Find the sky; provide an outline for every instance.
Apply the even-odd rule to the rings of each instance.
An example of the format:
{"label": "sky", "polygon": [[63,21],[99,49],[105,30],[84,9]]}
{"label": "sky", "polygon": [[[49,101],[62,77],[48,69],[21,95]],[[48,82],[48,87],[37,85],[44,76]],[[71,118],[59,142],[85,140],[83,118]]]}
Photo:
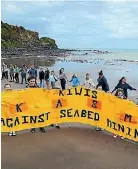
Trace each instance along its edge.
{"label": "sky", "polygon": [[57,44],[59,48],[69,48],[73,49],[78,48],[90,48],[119,49],[138,49],[138,1],[88,1],[74,1],[76,0],[68,1],[22,1],[6,1],[6,0],[2,2],[1,7],[2,8],[1,17],[2,21],[11,24],[16,25],[23,26],[27,29],[39,32],[40,37],[44,36],[49,37],[55,39]]}

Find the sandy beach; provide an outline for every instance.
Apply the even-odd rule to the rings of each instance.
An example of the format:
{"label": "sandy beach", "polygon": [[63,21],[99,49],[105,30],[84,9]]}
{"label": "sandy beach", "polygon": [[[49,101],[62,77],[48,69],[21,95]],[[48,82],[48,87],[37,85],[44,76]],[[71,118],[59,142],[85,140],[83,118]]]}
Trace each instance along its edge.
{"label": "sandy beach", "polygon": [[[47,168],[54,169],[75,169],[87,169],[91,168],[98,169],[137,169],[138,167],[137,161],[138,151],[138,144],[131,141],[126,140],[122,140],[119,138],[115,139],[111,133],[104,131],[97,132],[94,128],[95,127],[76,123],[69,124],[60,124],[61,129],[59,130],[50,127],[46,127],[46,133],[42,133],[38,132],[33,134],[28,130],[18,132],[16,137],[8,137],[6,132],[2,134],[2,168],[5,169],[39,169],[37,168],[43,169]],[[108,81],[110,88],[111,92],[122,76],[126,76],[129,84],[134,87],[138,89],[138,80],[136,77],[136,72],[138,72],[138,63],[136,62],[113,61],[108,62],[107,59],[93,58],[92,59],[80,58],[77,56],[71,59],[71,61],[69,57],[61,58],[57,61],[50,63],[44,58],[38,58],[35,62],[36,66],[40,68],[41,67],[45,70],[47,67],[51,70],[55,71],[57,76],[59,72],[59,69],[63,67],[68,78],[69,81],[74,73],[76,73],[82,85],[86,77],[85,76],[86,72],[89,72],[94,81],[95,85],[97,82],[98,72],[102,69]],[[19,64],[24,63],[28,65],[34,64],[34,59],[20,58],[16,58],[12,60],[12,64],[18,63]],[[25,88],[26,84],[18,84],[11,81],[12,89],[21,89]],[[134,91],[129,91],[129,98],[136,102],[138,97],[138,93]],[[6,80],[1,80],[1,88],[2,92]],[[60,87],[60,83],[56,81],[56,87]],[[71,88],[71,83],[67,83],[67,88]],[[8,65],[11,61],[9,60],[4,60]],[[38,85],[39,83],[39,79],[37,79]]]}
{"label": "sandy beach", "polygon": [[[36,169],[40,168],[43,169],[47,166],[51,169],[66,169],[64,168],[71,169],[86,169],[90,168],[99,169],[137,169],[138,144],[136,143],[125,140],[121,140],[120,138],[114,139],[112,135],[108,132],[104,131],[97,132],[94,127],[77,123],[70,124],[60,124],[61,129],[60,130],[50,127],[46,127],[46,133],[42,133],[38,132],[33,134],[28,130],[18,132],[16,137],[11,137],[7,136],[7,133],[2,134],[2,169]],[[12,83],[12,88],[15,89],[24,88],[26,85]],[[6,81],[2,80],[2,90],[5,82]],[[60,87],[59,83],[56,85]],[[68,88],[70,85],[68,83]]]}
{"label": "sandy beach", "polygon": [[66,128],[64,127],[59,130],[55,129],[51,129],[45,133],[36,132],[38,133],[33,134],[29,132],[27,133],[23,133],[15,137],[2,136],[2,145],[1,143],[2,151],[2,169],[46,169],[44,168],[57,169],[92,169],[90,168],[99,169],[137,169],[138,165],[137,161],[138,153],[138,145],[127,142],[119,139],[115,139],[112,137],[101,132],[97,132],[90,128]]}

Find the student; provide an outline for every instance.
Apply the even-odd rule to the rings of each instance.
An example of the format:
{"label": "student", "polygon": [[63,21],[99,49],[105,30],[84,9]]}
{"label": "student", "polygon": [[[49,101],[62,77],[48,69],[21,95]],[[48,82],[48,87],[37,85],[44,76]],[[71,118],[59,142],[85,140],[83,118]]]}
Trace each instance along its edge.
{"label": "student", "polygon": [[6,63],[2,62],[1,69],[2,73],[2,77],[1,80],[5,78],[5,64]]}
{"label": "student", "polygon": [[9,70],[10,80],[11,78],[10,82],[14,82],[14,67],[11,63],[10,65]]}
{"label": "student", "polygon": [[123,90],[125,98],[127,99],[128,97],[128,92],[127,91],[128,89],[132,91],[133,90],[137,91],[138,90],[132,87],[126,82],[126,78],[124,77],[122,77],[119,81],[119,82],[112,92],[112,93],[119,88]]}
{"label": "student", "polygon": [[72,77],[73,78],[69,81],[72,82],[72,87],[76,87],[80,85],[80,82],[77,76],[76,75],[75,73]]}
{"label": "student", "polygon": [[15,77],[15,83],[19,83],[19,72],[20,70],[18,66],[16,64],[14,69]]}
{"label": "student", "polygon": [[40,87],[43,88],[45,87],[45,74],[42,68],[41,67],[39,73]]}
{"label": "student", "polygon": [[[28,86],[27,84],[26,88],[38,88],[39,87],[36,82],[36,77],[34,76],[30,76],[28,79]],[[44,127],[40,127],[40,131],[44,133],[45,131]],[[35,128],[32,128],[31,131],[33,134],[35,132]]]}
{"label": "student", "polygon": [[33,67],[35,66],[32,65],[28,72],[29,76],[34,76],[35,78],[36,80],[37,78],[37,69]]}
{"label": "student", "polygon": [[5,77],[8,81],[8,73],[9,69],[8,71],[8,67],[9,66],[5,65]]}
{"label": "student", "polygon": [[95,85],[92,79],[91,77],[90,79],[90,74],[88,73],[86,73],[84,85],[86,88],[91,88],[95,89]]}
{"label": "student", "polygon": [[[8,83],[7,82],[4,86],[5,93],[6,92],[8,92],[12,90],[11,87],[12,86]],[[10,136],[16,136],[16,133],[13,131],[8,134]]]}
{"label": "student", "polygon": [[[126,97],[125,97],[123,89],[119,88],[118,88],[115,93],[115,96],[121,99],[126,99]],[[117,138],[117,135],[113,135],[114,138]],[[122,136],[119,138],[124,139],[124,137]]]}
{"label": "student", "polygon": [[45,80],[47,89],[49,89],[50,88],[49,83],[50,72],[48,68],[47,69],[45,72]]}
{"label": "student", "polygon": [[[102,88],[102,86],[101,85],[97,85],[96,88],[97,90],[102,91],[103,91]],[[96,130],[97,131],[102,131],[103,129],[98,127],[97,125]]]}
{"label": "student", "polygon": [[99,76],[97,80],[98,84],[97,86],[100,86],[98,85],[102,86],[102,90],[106,92],[110,91],[109,90],[109,86],[107,80],[103,74],[103,73],[102,69],[99,73]]}
{"label": "student", "polygon": [[49,80],[50,78],[50,81],[52,89],[56,88],[55,87],[55,84],[58,78],[56,76],[54,71],[51,71],[51,74]]}
{"label": "student", "polygon": [[64,72],[64,68],[61,68],[59,71],[59,77],[62,90],[65,90],[66,88],[66,81],[68,81],[67,78],[66,74]]}
{"label": "student", "polygon": [[24,79],[26,84],[27,82],[26,78],[27,74],[27,68],[24,64],[20,70],[21,74],[21,80],[22,78],[21,83],[22,85],[23,83]]}
{"label": "student", "polygon": [[[55,128],[60,129],[60,126],[57,124],[54,125],[54,124],[49,125],[52,127],[57,127]],[[61,89],[57,87],[53,87],[55,88],[51,88],[54,89]]]}

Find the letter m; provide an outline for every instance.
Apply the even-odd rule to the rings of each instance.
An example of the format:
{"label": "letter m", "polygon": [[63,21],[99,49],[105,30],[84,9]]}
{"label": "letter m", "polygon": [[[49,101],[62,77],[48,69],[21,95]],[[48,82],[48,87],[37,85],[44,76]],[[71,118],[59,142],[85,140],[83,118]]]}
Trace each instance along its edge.
{"label": "letter m", "polygon": [[132,115],[125,114],[124,121],[126,121],[131,123],[132,117]]}

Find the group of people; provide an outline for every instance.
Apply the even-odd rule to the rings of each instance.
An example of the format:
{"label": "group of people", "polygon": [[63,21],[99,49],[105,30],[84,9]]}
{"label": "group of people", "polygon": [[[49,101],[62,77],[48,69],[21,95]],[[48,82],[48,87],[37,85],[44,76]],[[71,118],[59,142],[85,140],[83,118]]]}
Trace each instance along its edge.
{"label": "group of people", "polygon": [[[16,83],[19,83],[19,74],[21,71],[21,83],[23,83],[23,79],[24,80],[26,84],[26,88],[37,88],[39,87],[44,88],[45,86],[45,84],[48,89],[52,88],[53,89],[57,89],[56,84],[57,81],[60,81],[61,89],[65,91],[67,82],[71,82],[72,83],[72,87],[76,87],[80,85],[82,85],[88,88],[99,90],[101,90],[105,92],[109,92],[110,91],[108,82],[105,76],[104,75],[102,69],[98,74],[97,84],[95,85],[89,73],[86,73],[84,83],[81,84],[78,77],[74,73],[70,81],[68,79],[64,70],[64,68],[61,68],[59,71],[59,75],[57,76],[53,70],[51,72],[48,68],[44,71],[41,67],[39,73],[39,75],[40,85],[37,84],[37,69],[32,66],[30,66],[32,67],[28,70],[26,66],[24,65],[20,68],[16,65],[14,66],[10,65],[9,69],[10,79],[13,83],[14,79]],[[127,90],[137,90],[129,85],[126,81],[126,77],[122,77],[119,81],[117,85],[115,87],[110,93],[114,94],[117,97],[121,99],[128,99],[128,94]],[[11,84],[10,83],[6,83],[4,86],[5,91],[9,91],[12,90]],[[10,131],[9,136],[15,136],[16,134],[15,132],[11,132]],[[51,124],[52,127],[60,128],[59,125],[56,124],[56,125]],[[40,130],[41,132],[45,132],[45,128],[41,126]],[[2,75],[2,78],[6,77],[7,79],[7,71],[6,73],[4,72],[6,74]],[[33,133],[35,132],[35,128],[31,129],[32,134]],[[101,130],[101,129],[97,127],[96,129],[97,131]],[[27,72],[29,76],[27,77]],[[117,137],[115,134],[114,137]]]}

